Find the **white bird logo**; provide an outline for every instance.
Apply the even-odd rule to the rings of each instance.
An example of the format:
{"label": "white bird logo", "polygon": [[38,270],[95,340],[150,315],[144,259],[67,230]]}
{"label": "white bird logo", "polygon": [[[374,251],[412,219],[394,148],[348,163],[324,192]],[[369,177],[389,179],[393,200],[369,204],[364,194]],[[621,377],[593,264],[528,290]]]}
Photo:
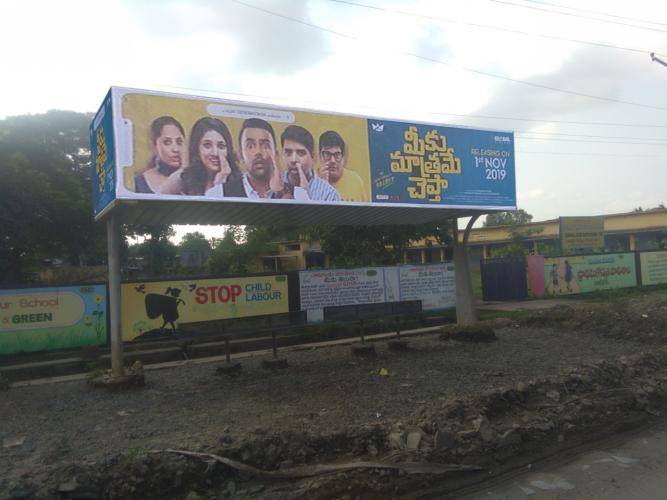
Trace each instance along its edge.
{"label": "white bird logo", "polygon": [[377,123],[373,123],[371,124],[373,131],[379,132],[383,132],[384,126],[384,124]]}

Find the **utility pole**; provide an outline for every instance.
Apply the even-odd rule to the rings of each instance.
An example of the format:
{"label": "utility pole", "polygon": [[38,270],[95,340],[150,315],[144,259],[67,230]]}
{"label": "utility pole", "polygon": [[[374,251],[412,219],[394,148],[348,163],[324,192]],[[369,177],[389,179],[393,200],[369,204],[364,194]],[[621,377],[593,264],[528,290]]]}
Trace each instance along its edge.
{"label": "utility pole", "polygon": [[654,55],[656,54],[652,52],[651,54],[650,52],[651,59],[652,61],[657,62],[662,65],[666,67],[667,67],[667,62]]}

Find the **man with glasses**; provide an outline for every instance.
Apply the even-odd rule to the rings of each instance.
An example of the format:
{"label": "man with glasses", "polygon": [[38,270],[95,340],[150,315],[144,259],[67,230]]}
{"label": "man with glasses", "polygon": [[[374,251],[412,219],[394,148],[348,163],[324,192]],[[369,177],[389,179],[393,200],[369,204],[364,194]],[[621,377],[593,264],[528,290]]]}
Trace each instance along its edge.
{"label": "man with glasses", "polygon": [[319,148],[320,166],[319,173],[320,177],[326,181],[337,190],[340,196],[343,201],[366,202],[370,202],[370,197],[362,179],[355,171],[345,168],[346,161],[345,150],[345,143],[340,135],[334,131],[326,131],[319,137]]}

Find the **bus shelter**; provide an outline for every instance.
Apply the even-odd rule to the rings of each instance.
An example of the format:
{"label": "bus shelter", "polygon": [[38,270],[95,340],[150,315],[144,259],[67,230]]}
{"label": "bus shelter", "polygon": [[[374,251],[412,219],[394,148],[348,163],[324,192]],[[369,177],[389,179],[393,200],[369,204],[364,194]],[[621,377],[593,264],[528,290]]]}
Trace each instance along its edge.
{"label": "bus shelter", "polygon": [[106,222],[108,239],[110,327],[113,374],[123,374],[122,343],[120,328],[120,224],[237,224],[284,225],[331,224],[351,225],[414,224],[471,216],[463,243],[455,243],[458,318],[470,317],[474,312],[465,243],[469,231],[479,214],[516,209],[514,138],[512,132],[448,126],[440,124],[402,121],[211,98],[111,87],[90,127],[93,168],[93,205],[96,220]]}

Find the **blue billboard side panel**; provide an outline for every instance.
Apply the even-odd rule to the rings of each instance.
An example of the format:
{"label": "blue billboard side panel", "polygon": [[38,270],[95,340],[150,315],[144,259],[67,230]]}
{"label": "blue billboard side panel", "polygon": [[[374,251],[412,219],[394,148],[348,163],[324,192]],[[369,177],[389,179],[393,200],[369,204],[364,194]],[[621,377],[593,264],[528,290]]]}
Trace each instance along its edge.
{"label": "blue billboard side panel", "polygon": [[516,206],[514,150],[514,140],[513,133],[369,119],[368,124],[372,187],[372,203],[397,203],[439,206],[506,208]]}
{"label": "blue billboard side panel", "polygon": [[91,160],[93,171],[92,176],[93,208],[95,217],[115,199],[115,147],[113,127],[112,100],[112,95],[110,90],[93,121],[90,128]]}

